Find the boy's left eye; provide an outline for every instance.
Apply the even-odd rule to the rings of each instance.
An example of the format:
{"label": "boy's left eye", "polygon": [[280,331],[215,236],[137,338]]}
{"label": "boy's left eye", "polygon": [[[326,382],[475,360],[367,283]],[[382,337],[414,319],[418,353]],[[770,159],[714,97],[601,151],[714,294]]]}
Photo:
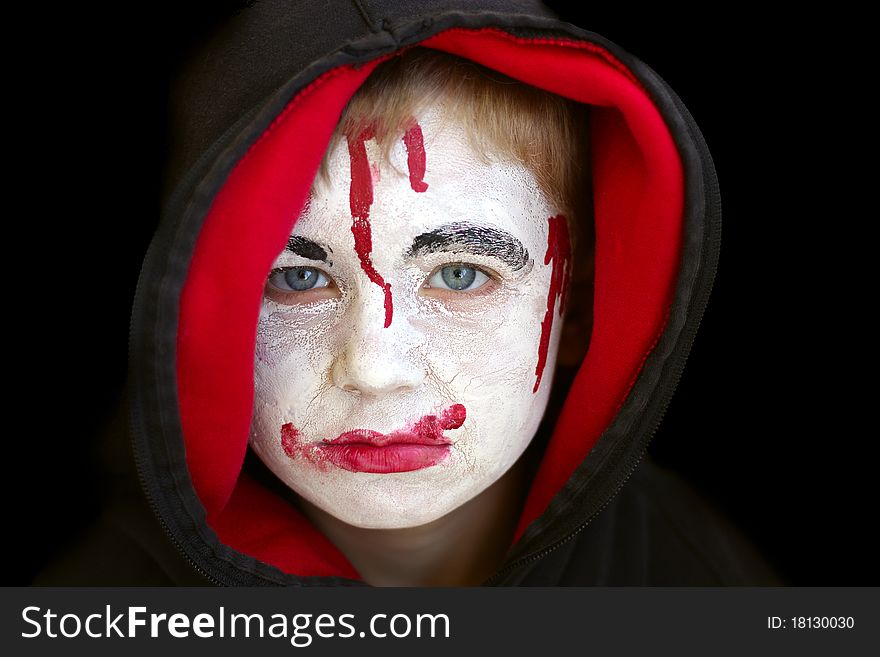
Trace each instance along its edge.
{"label": "boy's left eye", "polygon": [[334,281],[329,274],[318,268],[302,266],[275,268],[268,276],[264,291],[265,296],[271,300],[283,305],[294,306],[339,297],[340,292]]}
{"label": "boy's left eye", "polygon": [[325,273],[321,270],[316,268],[299,266],[281,269],[272,272],[269,278],[269,282],[285,292],[297,291],[301,292],[317,288],[329,287],[330,283]]}
{"label": "boy's left eye", "polygon": [[465,263],[456,263],[443,266],[434,271],[428,278],[426,282],[426,287],[456,291],[466,291],[478,289],[484,285],[490,278],[485,272],[478,268]]}

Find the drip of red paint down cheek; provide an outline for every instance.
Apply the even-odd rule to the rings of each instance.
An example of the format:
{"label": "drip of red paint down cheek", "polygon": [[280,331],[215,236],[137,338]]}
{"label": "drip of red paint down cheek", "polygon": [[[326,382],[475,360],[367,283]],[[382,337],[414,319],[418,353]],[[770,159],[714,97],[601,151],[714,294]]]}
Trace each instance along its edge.
{"label": "drip of red paint down cheek", "polygon": [[567,223],[565,217],[561,214],[549,218],[548,248],[544,260],[545,265],[552,263],[552,269],[547,301],[547,308],[541,325],[542,329],[538,352],[538,360],[535,372],[537,377],[532,393],[536,393],[540,385],[547,358],[550,338],[552,329],[556,300],[560,298],[559,311],[560,317],[564,311],[567,294],[568,280],[570,274],[571,246]]}

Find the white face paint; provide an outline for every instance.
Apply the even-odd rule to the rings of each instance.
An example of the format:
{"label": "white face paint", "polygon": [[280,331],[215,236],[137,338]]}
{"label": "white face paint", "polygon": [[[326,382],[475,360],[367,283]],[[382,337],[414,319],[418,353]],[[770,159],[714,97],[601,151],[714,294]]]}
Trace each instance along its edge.
{"label": "white face paint", "polygon": [[[470,148],[462,125],[441,119],[441,107],[430,108],[392,151],[390,164],[381,160],[374,140],[342,140],[329,156],[329,184],[317,179],[310,202],[295,227],[291,243],[300,254],[287,249],[275,260],[260,312],[255,361],[255,405],[250,444],[266,466],[299,495],[326,512],[351,525],[369,528],[415,527],[445,515],[484,491],[511,467],[531,441],[547,405],[561,327],[558,294],[567,258],[567,232],[529,170],[518,162],[484,161]],[[545,260],[553,226],[565,234],[559,253],[546,265]],[[539,364],[543,332],[546,366]]]}

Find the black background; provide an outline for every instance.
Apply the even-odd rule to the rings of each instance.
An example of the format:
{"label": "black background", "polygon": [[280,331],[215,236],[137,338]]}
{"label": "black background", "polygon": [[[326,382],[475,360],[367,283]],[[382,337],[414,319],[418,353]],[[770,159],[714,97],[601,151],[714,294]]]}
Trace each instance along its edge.
{"label": "black background", "polygon": [[[553,2],[567,20],[607,37],[647,63],[678,92],[704,133],[718,168],[725,213],[722,255],[715,289],[681,384],[650,450],[657,460],[680,471],[739,524],[790,582],[797,585],[878,585],[874,463],[876,432],[859,419],[873,391],[862,379],[871,351],[860,329],[877,295],[853,292],[862,276],[855,247],[868,238],[864,224],[871,223],[858,155],[865,147],[853,93],[859,76],[849,73],[858,40],[837,29],[830,18],[809,22],[804,15],[772,17],[759,12],[641,13],[630,7],[614,16],[575,11]],[[97,437],[107,422],[125,378],[128,315],[140,264],[159,215],[169,81],[186,51],[235,3],[202,1],[167,10],[162,3],[70,6],[16,22],[25,37],[18,56],[8,61],[8,82],[17,84],[6,105],[16,117],[7,122],[6,153],[13,172],[7,178],[6,249],[9,287],[4,325],[8,328],[7,413],[13,420],[6,435],[5,512],[8,584],[27,584],[48,557],[66,546],[98,512],[103,489]]]}

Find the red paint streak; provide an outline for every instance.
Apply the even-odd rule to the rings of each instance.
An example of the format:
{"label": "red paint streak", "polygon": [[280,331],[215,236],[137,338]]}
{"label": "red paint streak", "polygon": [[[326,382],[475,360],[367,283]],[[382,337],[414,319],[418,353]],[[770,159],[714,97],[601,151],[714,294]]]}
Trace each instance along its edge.
{"label": "red paint streak", "polygon": [[331,464],[327,462],[328,460],[326,455],[322,453],[316,445],[303,442],[301,433],[294,427],[292,423],[287,423],[281,426],[281,446],[287,456],[291,459],[297,459],[302,458],[306,459],[321,471],[325,472],[329,471]]}
{"label": "red paint streak", "polygon": [[300,212],[299,217],[306,215],[310,211],[313,198],[313,194],[311,190],[310,190],[307,195],[305,199],[303,207]]}
{"label": "red paint streak", "polygon": [[300,451],[298,443],[299,431],[294,427],[292,423],[287,423],[281,426],[281,445],[287,456],[293,458],[298,455]]}
{"label": "red paint streak", "polygon": [[425,416],[415,423],[412,427],[412,431],[415,435],[426,438],[432,438],[439,435],[442,435],[442,431],[449,429],[457,429],[463,424],[466,417],[466,410],[464,406],[460,404],[456,404],[442,412],[439,419],[434,415]]}
{"label": "red paint streak", "polygon": [[357,138],[348,140],[348,147],[350,158],[351,179],[350,192],[350,206],[353,222],[351,229],[354,237],[355,249],[362,268],[369,280],[384,290],[385,322],[383,327],[388,328],[392,322],[393,308],[391,287],[376,270],[370,258],[372,246],[371,226],[369,220],[369,214],[373,199],[372,175],[366,151],[365,142],[374,137],[373,127],[368,127],[360,133]]}
{"label": "red paint streak", "polygon": [[549,218],[548,248],[545,256],[544,265],[553,264],[547,302],[547,309],[542,324],[542,330],[538,353],[538,362],[536,368],[536,381],[532,393],[538,392],[547,358],[549,343],[552,329],[556,299],[560,298],[559,311],[560,317],[564,310],[567,295],[568,279],[570,275],[571,245],[566,219],[563,215],[557,215]]}
{"label": "red paint streak", "polygon": [[467,415],[465,406],[461,404],[455,404],[441,414],[441,423],[444,430],[455,429],[461,427],[465,420]]}
{"label": "red paint streak", "polygon": [[426,155],[424,146],[423,135],[420,125],[416,122],[412,127],[408,129],[404,135],[403,139],[408,155],[407,161],[408,165],[410,182],[412,189],[416,192],[425,192],[429,186],[423,181],[426,169]]}

